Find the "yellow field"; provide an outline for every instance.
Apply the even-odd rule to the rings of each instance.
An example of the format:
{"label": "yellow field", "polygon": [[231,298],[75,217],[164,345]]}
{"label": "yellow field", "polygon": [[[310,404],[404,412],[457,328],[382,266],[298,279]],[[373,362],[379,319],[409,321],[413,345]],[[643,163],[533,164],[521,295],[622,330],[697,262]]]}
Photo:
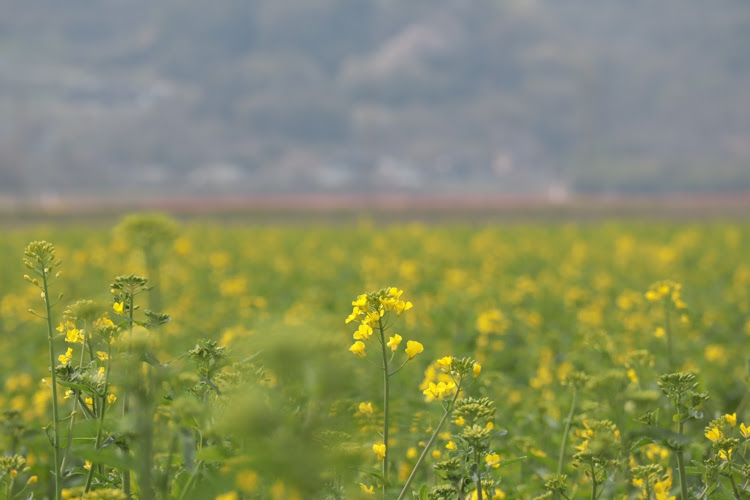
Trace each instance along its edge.
{"label": "yellow field", "polygon": [[[59,488],[64,498],[78,498],[88,482],[87,498],[124,498],[122,489],[139,498],[304,498],[397,498],[419,460],[405,499],[426,485],[419,498],[478,498],[477,480],[485,480],[482,498],[679,498],[683,486],[713,498],[743,498],[750,478],[743,421],[750,423],[747,364],[750,329],[750,226],[746,223],[612,223],[425,226],[420,224],[381,226],[364,221],[355,227],[247,227],[192,224],[169,228],[144,255],[143,226],[101,231],[72,227],[12,230],[0,242],[0,338],[4,419],[0,486],[9,498],[55,498],[51,378],[47,322],[29,313],[46,316],[40,288],[22,278],[41,279],[21,263],[29,241],[51,241],[62,264],[49,271],[52,308],[53,354],[58,382]],[[386,347],[379,344],[378,319],[364,321],[375,330],[352,338],[362,322],[344,323],[359,295],[388,287],[404,290],[398,299],[414,307],[387,305],[380,311]],[[429,394],[430,384],[464,380],[457,400],[486,397],[494,403],[495,413],[475,421],[486,433],[472,439],[466,422],[452,413],[454,392]],[[112,290],[116,276],[145,276],[157,289],[133,294],[134,314],[128,312],[127,278]],[[384,439],[384,360],[399,371],[389,377],[388,439]],[[170,314],[172,321],[156,327],[143,312],[149,308]],[[65,308],[81,299],[93,300],[89,315],[75,309],[63,318]],[[445,411],[449,415],[423,459],[419,458]],[[689,379],[659,378],[671,372],[695,372],[697,386]],[[114,325],[111,333],[93,323],[105,313]],[[357,340],[365,345],[364,358],[349,350]],[[421,343],[423,352],[405,351],[408,341]],[[462,376],[458,367],[463,357],[472,358]],[[9,458],[15,454],[26,459],[26,466]],[[387,440],[387,458],[377,448]],[[110,337],[110,360],[103,355]]]}

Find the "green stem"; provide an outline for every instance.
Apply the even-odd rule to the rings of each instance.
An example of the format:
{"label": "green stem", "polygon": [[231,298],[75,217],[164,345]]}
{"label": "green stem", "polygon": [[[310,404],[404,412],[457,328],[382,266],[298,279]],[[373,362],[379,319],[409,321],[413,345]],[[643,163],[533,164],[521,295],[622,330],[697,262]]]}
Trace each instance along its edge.
{"label": "green stem", "polygon": [[734,479],[731,473],[730,472],[729,477],[730,481],[734,495],[737,500],[741,500],[741,495],[739,490],[738,489]]}
{"label": "green stem", "polygon": [[[128,302],[129,336],[132,339],[134,320],[134,295],[135,291],[131,288],[128,294],[129,304]],[[125,469],[122,473],[123,492],[125,493],[127,500],[131,500],[132,496],[131,489],[131,475],[129,470]],[[128,409],[128,392],[123,390],[123,417],[125,417]]]}
{"label": "green stem", "polygon": [[78,399],[76,394],[74,398],[73,409],[71,413],[69,426],[68,431],[68,435],[66,445],[61,462],[60,470],[63,471],[65,470],[65,465],[68,458],[72,442],[73,432],[73,428],[75,420],[77,413],[77,409]]}
{"label": "green stem", "polygon": [[[689,499],[687,491],[687,483],[683,452],[681,444],[676,451],[676,455],[678,463],[678,470],[680,481],[681,498],[685,500]],[[682,420],[682,414],[678,413],[679,422],[678,423],[678,434],[682,437],[684,430],[684,424]]]}
{"label": "green stem", "polygon": [[[71,415],[68,432],[68,436],[60,468],[61,472],[65,470],[65,465],[68,458],[71,447],[73,434],[72,432],[77,412],[78,398],[78,394],[75,394],[73,400],[73,408]],[[87,341],[87,323],[84,321],[83,335],[84,335],[81,355],[79,362],[79,368],[83,365]]]}
{"label": "green stem", "polygon": [[578,393],[578,387],[574,386],[573,398],[569,413],[567,418],[562,441],[559,453],[557,472],[558,476],[562,474],[565,451],[571,426],[577,403]]}
{"label": "green stem", "polygon": [[592,487],[591,500],[596,500],[597,498],[597,484],[595,468],[594,467],[592,463],[591,467]]}
{"label": "green stem", "polygon": [[199,471],[203,464],[203,459],[197,462],[195,469],[192,473],[181,492],[178,500],[184,500],[187,494],[191,488],[196,478]]}
{"label": "green stem", "polygon": [[45,302],[48,333],[49,352],[52,388],[53,424],[53,448],[54,470],[55,496],[56,500],[61,500],[60,468],[58,423],[59,419],[57,396],[57,385],[55,365],[53,328],[51,317],[51,309],[49,301],[48,284],[48,274],[45,268],[41,274],[43,281],[44,300]]}
{"label": "green stem", "polygon": [[420,456],[415,465],[397,500],[402,500],[408,489],[415,477],[416,473],[438,435],[443,425],[450,414],[460,392],[461,386],[461,381],[456,388],[456,392],[450,403],[446,406],[445,411],[442,417]]}
{"label": "green stem", "polygon": [[481,475],[479,472],[480,463],[479,465],[479,452],[475,450],[474,456],[475,454],[475,463],[477,470],[477,478],[476,482],[477,494],[477,500],[483,500],[483,493],[481,483]]}
{"label": "green stem", "polygon": [[[107,338],[107,363],[104,386],[104,394],[102,400],[101,413],[100,411],[95,444],[95,450],[98,450],[101,444],[102,439],[104,418],[106,410],[109,384],[109,380],[111,369],[111,339]],[[90,490],[94,471],[94,464],[92,463],[87,475],[84,492],[88,492]]]}
{"label": "green stem", "polygon": [[169,480],[171,473],[172,463],[173,457],[178,443],[177,436],[178,435],[174,435],[171,441],[169,451],[165,468],[163,475],[160,479],[161,484],[160,486],[161,492],[161,496],[165,499],[169,497]]}
{"label": "green stem", "polygon": [[383,499],[385,499],[386,491],[388,483],[388,462],[389,444],[388,440],[389,416],[389,395],[390,391],[388,362],[387,349],[385,338],[385,333],[381,317],[378,322],[381,344],[384,375],[383,379],[384,387],[384,411],[383,434],[383,442],[385,446],[385,452],[382,463],[383,489]]}

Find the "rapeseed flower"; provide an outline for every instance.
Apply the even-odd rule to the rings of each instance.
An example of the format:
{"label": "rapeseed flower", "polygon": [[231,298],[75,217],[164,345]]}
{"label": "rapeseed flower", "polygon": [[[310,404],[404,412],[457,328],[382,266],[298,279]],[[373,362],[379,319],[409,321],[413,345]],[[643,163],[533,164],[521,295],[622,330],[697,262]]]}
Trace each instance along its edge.
{"label": "rapeseed flower", "polygon": [[370,336],[372,335],[373,331],[372,327],[368,324],[362,323],[359,327],[357,331],[353,335],[354,340],[369,340]]}
{"label": "rapeseed flower", "polygon": [[722,431],[717,427],[711,427],[713,428],[708,428],[705,433],[705,437],[714,442],[719,439],[724,437]]}
{"label": "rapeseed flower", "polygon": [[372,449],[373,451],[376,455],[378,459],[382,461],[385,458],[386,454],[386,445],[382,443],[377,443],[372,445]]}
{"label": "rapeseed flower", "polygon": [[349,351],[363,358],[366,357],[365,349],[366,347],[364,343],[360,341],[356,341],[349,349]]}
{"label": "rapeseed flower", "polygon": [[500,467],[501,459],[500,455],[498,454],[489,454],[485,456],[485,461],[488,467],[491,467],[496,469]]}
{"label": "rapeseed flower", "polygon": [[413,359],[419,353],[423,352],[424,348],[422,344],[416,341],[407,341],[407,346],[405,350],[406,354],[408,355],[409,359]]}
{"label": "rapeseed flower", "polygon": [[446,382],[440,382],[436,384],[434,382],[430,382],[428,388],[423,391],[423,394],[429,398],[427,399],[436,399],[441,400],[451,396],[455,394],[456,388],[456,384],[453,382],[444,383]]}
{"label": "rapeseed flower", "polygon": [[59,356],[58,358],[61,364],[67,365],[71,362],[73,354],[73,349],[71,348],[67,348],[67,350],[65,354]]}
{"label": "rapeseed flower", "polygon": [[442,371],[446,373],[450,372],[450,368],[452,363],[453,358],[451,356],[447,356],[437,360],[437,364]]}
{"label": "rapeseed flower", "polygon": [[371,415],[373,414],[373,410],[372,403],[370,402],[361,402],[358,408],[360,413],[361,413],[365,415]]}
{"label": "rapeseed flower", "polygon": [[390,337],[389,340],[386,345],[391,348],[391,349],[394,353],[398,348],[398,347],[402,340],[402,337],[398,334],[394,334],[394,336]]}

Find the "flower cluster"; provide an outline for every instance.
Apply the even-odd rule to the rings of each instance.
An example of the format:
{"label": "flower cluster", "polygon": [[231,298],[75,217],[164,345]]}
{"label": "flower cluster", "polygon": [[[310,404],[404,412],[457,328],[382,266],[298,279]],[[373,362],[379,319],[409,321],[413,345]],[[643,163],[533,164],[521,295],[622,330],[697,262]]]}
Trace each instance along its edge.
{"label": "flower cluster", "polygon": [[681,299],[682,284],[668,280],[664,280],[655,283],[650,286],[648,291],[645,294],[646,299],[650,302],[654,303],[667,301],[667,303],[671,302],[676,308],[681,310],[687,308],[687,304]]}
{"label": "flower cluster", "polygon": [[658,464],[648,464],[650,465],[638,466],[631,469],[632,479],[632,484],[636,487],[640,488],[643,498],[651,498],[652,491],[656,500],[674,500],[677,498],[669,494],[672,488],[672,483],[671,468],[665,475],[664,468]]}
{"label": "flower cluster", "polygon": [[[732,437],[733,432],[733,428],[737,427],[737,420],[736,413],[731,414],[726,414],[710,422],[705,429],[705,437],[710,440],[717,451],[718,458],[728,463],[732,459],[734,452],[742,441],[740,439]],[[739,430],[744,442],[750,439],[750,428],[743,423],[740,423]]]}
{"label": "flower cluster", "polygon": [[[367,356],[365,342],[369,340],[373,334],[374,329],[378,329],[379,335],[378,340],[393,353],[397,351],[404,338],[396,332],[385,341],[385,331],[390,327],[389,320],[389,313],[394,313],[399,317],[403,312],[412,308],[414,304],[399,299],[404,292],[395,287],[387,287],[379,291],[359,295],[356,300],[352,302],[353,309],[351,314],[346,319],[347,324],[353,321],[359,323],[357,330],[353,333],[354,343],[350,346],[349,351],[358,356],[363,358]],[[423,352],[424,348],[422,344],[416,341],[408,340],[406,344],[405,352],[410,361],[418,354]]]}

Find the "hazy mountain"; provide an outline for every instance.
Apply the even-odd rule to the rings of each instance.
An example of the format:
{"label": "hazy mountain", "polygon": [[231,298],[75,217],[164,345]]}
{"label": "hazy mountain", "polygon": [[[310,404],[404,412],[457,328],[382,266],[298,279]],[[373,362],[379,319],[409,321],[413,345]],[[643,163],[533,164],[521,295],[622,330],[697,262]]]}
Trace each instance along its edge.
{"label": "hazy mountain", "polygon": [[0,0],[0,192],[40,194],[47,192],[193,192],[323,190],[336,191],[392,189],[538,191],[552,187],[582,190],[642,190],[750,187],[750,3],[745,0],[500,1],[418,0],[107,0]]}

